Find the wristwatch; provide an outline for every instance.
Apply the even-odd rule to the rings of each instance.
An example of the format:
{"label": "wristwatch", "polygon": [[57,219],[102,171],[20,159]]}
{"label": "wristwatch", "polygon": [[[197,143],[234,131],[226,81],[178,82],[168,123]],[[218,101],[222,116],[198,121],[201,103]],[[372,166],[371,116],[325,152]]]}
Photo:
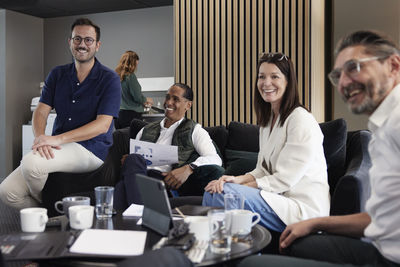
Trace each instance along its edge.
{"label": "wristwatch", "polygon": [[194,170],[199,167],[195,164],[194,163],[190,163],[189,166],[192,170]]}

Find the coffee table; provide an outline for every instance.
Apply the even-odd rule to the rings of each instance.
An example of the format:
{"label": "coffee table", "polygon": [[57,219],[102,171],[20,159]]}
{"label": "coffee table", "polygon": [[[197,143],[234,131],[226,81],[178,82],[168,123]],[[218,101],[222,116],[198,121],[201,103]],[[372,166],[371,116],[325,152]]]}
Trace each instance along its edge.
{"label": "coffee table", "polygon": [[[219,264],[242,258],[260,251],[270,243],[271,239],[271,235],[267,229],[259,225],[257,225],[252,228],[251,237],[248,241],[238,242],[232,242],[231,252],[226,255],[220,255],[212,253],[209,248],[202,262],[195,265],[196,266],[208,266],[216,264]],[[145,246],[145,250],[150,250],[161,238],[161,236],[152,230],[137,224],[138,218],[136,217],[123,217],[121,212],[116,212],[118,213],[108,220],[98,220],[94,217],[93,228],[98,229],[123,230],[130,230],[147,231],[147,238]],[[52,267],[63,266],[79,267],[80,266],[117,266],[118,262],[122,260],[122,258],[86,257],[79,258],[73,257],[71,258],[67,258],[38,261],[41,267],[52,266]],[[68,222],[66,216],[60,216],[62,223],[61,231],[69,231]]]}

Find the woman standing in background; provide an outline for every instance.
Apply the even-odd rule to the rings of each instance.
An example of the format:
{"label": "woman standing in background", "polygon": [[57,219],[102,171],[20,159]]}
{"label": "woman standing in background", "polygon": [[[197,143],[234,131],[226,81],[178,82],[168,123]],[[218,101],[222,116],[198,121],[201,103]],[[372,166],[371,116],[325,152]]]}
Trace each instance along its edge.
{"label": "woman standing in background", "polygon": [[133,119],[142,119],[142,114],[144,111],[144,107],[150,107],[154,104],[152,98],[147,98],[142,94],[140,85],[134,72],[135,72],[139,61],[139,58],[136,52],[128,50],[122,55],[118,65],[115,70],[120,78],[122,90],[122,96],[119,114],[119,118],[115,120],[115,125],[116,129],[128,127]]}

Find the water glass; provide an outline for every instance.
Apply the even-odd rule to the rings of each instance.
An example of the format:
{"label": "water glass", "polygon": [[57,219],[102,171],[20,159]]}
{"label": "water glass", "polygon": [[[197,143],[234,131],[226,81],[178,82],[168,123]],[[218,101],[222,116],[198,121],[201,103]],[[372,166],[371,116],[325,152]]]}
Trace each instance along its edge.
{"label": "water glass", "polygon": [[211,252],[218,254],[228,254],[231,250],[231,243],[232,239],[231,234],[230,220],[227,220],[226,214],[223,209],[215,209],[208,211],[209,224],[210,238],[210,246]]}
{"label": "water glass", "polygon": [[244,209],[244,199],[243,195],[235,193],[228,193],[224,195],[224,202],[225,210],[233,210]]}
{"label": "water glass", "polygon": [[106,219],[112,217],[113,209],[113,203],[114,187],[110,186],[97,186],[99,187],[95,187],[96,209],[96,217],[99,219]]}

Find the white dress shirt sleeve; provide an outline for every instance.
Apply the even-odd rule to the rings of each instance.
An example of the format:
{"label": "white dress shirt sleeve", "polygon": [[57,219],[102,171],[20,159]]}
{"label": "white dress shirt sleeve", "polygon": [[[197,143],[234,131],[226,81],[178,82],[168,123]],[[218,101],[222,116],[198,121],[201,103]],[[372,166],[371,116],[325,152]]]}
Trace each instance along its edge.
{"label": "white dress shirt sleeve", "polygon": [[212,140],[207,131],[199,124],[197,124],[194,129],[192,135],[192,140],[195,148],[200,157],[196,159],[193,163],[198,166],[207,165],[215,165],[222,166],[222,161],[217,152],[212,142]]}
{"label": "white dress shirt sleeve", "polygon": [[140,140],[140,139],[142,136],[143,131],[144,127],[137,133],[137,134],[135,138],[135,140]]}

